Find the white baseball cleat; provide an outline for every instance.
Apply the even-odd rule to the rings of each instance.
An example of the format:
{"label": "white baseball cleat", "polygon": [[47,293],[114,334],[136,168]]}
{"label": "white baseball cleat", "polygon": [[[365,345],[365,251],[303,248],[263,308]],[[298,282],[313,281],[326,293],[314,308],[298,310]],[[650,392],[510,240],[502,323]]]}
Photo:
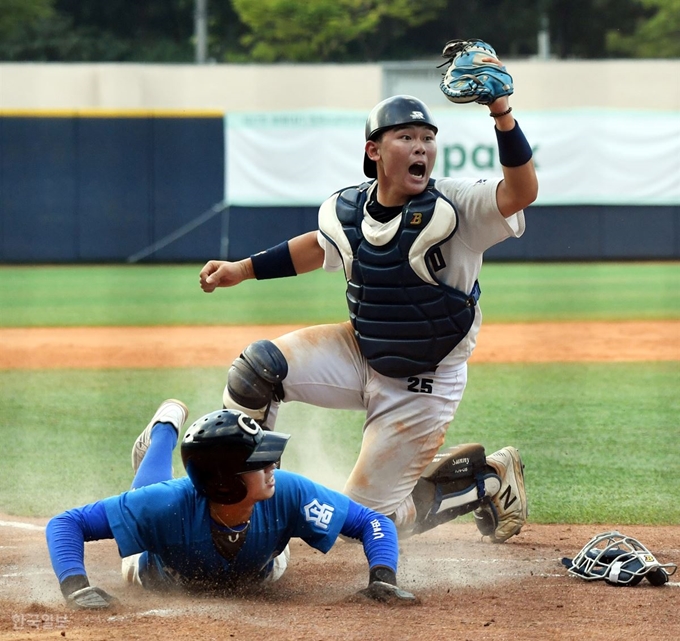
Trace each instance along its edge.
{"label": "white baseball cleat", "polygon": [[524,482],[524,465],[516,448],[508,446],[486,457],[486,463],[496,471],[501,480],[500,490],[490,498],[492,502],[479,508],[474,511],[475,521],[480,532],[494,543],[501,543],[520,532],[527,519],[527,501]]}
{"label": "white baseball cleat", "polygon": [[133,471],[136,474],[149,447],[151,440],[151,433],[153,426],[159,423],[170,423],[175,428],[178,438],[180,429],[182,428],[188,417],[188,407],[182,402],[175,399],[168,399],[163,401],[147,426],[137,438],[132,448],[131,456]]}

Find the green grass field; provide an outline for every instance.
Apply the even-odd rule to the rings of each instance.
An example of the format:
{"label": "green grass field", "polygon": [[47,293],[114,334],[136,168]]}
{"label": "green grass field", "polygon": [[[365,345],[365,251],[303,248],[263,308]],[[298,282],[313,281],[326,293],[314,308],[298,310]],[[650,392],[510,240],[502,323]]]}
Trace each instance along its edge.
{"label": "green grass field", "polygon": [[[306,323],[334,322],[345,318],[344,281],[341,273],[331,274],[318,271],[295,278],[246,282],[233,289],[221,289],[210,295],[204,294],[198,286],[199,265],[147,266],[117,266],[72,266],[0,267],[0,327],[143,325],[194,325]],[[649,263],[505,264],[491,263],[484,266],[480,278],[485,322],[519,322],[573,320],[632,320],[680,318],[680,263]]]}
{"label": "green grass field", "polygon": [[[480,364],[471,366],[468,387],[446,443],[482,441],[489,452],[508,444],[519,446],[525,461],[532,522],[677,524],[680,520],[680,362],[641,363],[506,365]],[[14,514],[44,516],[127,489],[131,479],[129,453],[133,440],[165,397],[179,397],[191,407],[190,421],[219,405],[226,367],[162,370],[58,371],[0,371],[0,411],[4,441],[0,511]],[[342,276],[318,273],[281,281],[253,282],[205,296],[198,287],[199,265],[157,266],[0,267],[0,327],[131,325],[315,323],[345,318]],[[486,265],[481,275],[485,323],[572,320],[680,319],[680,265],[673,263],[592,264],[493,264]],[[359,413],[334,411],[293,404],[282,407],[278,428],[294,434],[283,464],[339,489],[359,450],[362,417]],[[176,454],[175,470],[181,474],[181,461]]]}

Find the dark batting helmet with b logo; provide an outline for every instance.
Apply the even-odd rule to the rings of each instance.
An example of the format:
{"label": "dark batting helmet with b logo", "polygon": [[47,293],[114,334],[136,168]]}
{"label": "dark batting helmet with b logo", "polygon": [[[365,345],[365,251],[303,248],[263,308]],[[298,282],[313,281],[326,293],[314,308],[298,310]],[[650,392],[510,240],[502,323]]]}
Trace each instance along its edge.
{"label": "dark batting helmet with b logo", "polygon": [[188,475],[199,493],[218,503],[227,504],[238,503],[246,497],[246,486],[238,476],[247,472],[261,470],[277,462],[280,458],[290,437],[286,434],[262,430],[259,424],[243,412],[223,409],[208,414],[194,422],[185,433],[181,446],[182,460]]}
{"label": "dark batting helmet with b logo", "polygon": [[[400,125],[415,124],[420,124],[428,126],[437,134],[438,128],[427,106],[420,100],[414,97],[406,95],[397,95],[384,100],[374,107],[367,119],[365,126],[365,141],[376,140],[384,131]],[[377,178],[377,172],[376,163],[364,155],[364,174],[370,178]]]}

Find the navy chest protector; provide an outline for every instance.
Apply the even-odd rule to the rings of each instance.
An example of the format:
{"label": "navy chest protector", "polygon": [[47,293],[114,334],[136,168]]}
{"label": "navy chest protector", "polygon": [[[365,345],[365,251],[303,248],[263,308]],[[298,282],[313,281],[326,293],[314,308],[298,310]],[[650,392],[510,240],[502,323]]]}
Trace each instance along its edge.
{"label": "navy chest protector", "polygon": [[[455,233],[458,220],[445,238],[434,238],[432,243],[414,251],[414,244],[435,215],[438,200],[443,199],[447,205],[448,225],[455,212],[451,203],[435,189],[432,179],[427,189],[408,203],[402,211],[398,230],[386,244],[379,246],[370,244],[361,231],[369,183],[341,191],[336,202],[335,212],[352,250],[351,274],[347,274],[347,300],[351,321],[361,352],[373,369],[384,375],[397,378],[417,375],[435,369],[437,365],[467,334],[473,324],[479,291],[478,284],[470,295],[447,285],[437,278],[436,272],[444,266],[442,253],[438,248]],[[432,281],[428,283],[413,269],[415,257],[423,262]]]}

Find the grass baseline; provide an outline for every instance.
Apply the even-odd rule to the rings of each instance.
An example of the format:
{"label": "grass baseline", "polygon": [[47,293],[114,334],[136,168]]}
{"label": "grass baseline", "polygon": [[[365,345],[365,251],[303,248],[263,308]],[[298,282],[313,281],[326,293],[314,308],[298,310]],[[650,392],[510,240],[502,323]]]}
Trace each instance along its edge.
{"label": "grass baseline", "polygon": [[[235,288],[219,289],[211,294],[202,293],[198,284],[199,265],[70,265],[66,266],[0,266],[0,327],[205,325],[278,324],[315,324],[343,320],[347,317],[343,274],[318,271],[292,278],[245,282]],[[486,323],[501,322],[663,320],[680,318],[680,263],[492,263],[484,264],[479,278],[482,290],[481,305]]]}
{"label": "grass baseline", "polygon": [[[526,476],[532,520],[538,523],[680,523],[679,464],[677,458],[680,368],[679,362],[626,364],[472,365],[467,392],[447,436],[447,443],[482,442],[489,453],[509,443],[519,447],[527,465]],[[128,489],[131,478],[129,447],[163,398],[178,397],[190,404],[192,420],[215,408],[221,396],[225,372],[220,368],[187,368],[174,370],[48,371],[0,371],[0,414],[7,437],[0,497],[0,510],[18,515],[43,516]],[[203,295],[198,285],[199,264],[191,265],[41,265],[0,267],[0,327],[262,324],[334,322],[346,318],[343,274],[311,273],[296,278],[242,283],[240,287]],[[659,320],[680,318],[680,262],[660,263],[485,263],[480,277],[485,323],[584,320]],[[284,464],[340,490],[359,450],[362,413],[333,411],[293,404],[283,406],[277,428],[294,434]],[[181,473],[181,461],[175,454],[175,470]]]}
{"label": "grass baseline", "polygon": [[[445,444],[481,442],[489,453],[511,443],[520,449],[524,460],[531,521],[538,523],[674,524],[680,522],[680,488],[674,481],[680,473],[677,455],[680,363],[662,363],[471,365],[468,387]],[[128,489],[132,474],[129,455],[132,444],[163,398],[176,397],[188,402],[191,422],[215,407],[221,397],[224,375],[223,368],[186,368],[169,370],[124,370],[0,371],[0,401],[6,438],[3,476],[7,479],[0,488],[0,511],[21,516],[45,516]],[[363,413],[329,410],[292,403],[281,408],[277,429],[293,434],[283,465],[340,490],[359,451]],[[174,461],[176,474],[184,473],[177,450]]]}

